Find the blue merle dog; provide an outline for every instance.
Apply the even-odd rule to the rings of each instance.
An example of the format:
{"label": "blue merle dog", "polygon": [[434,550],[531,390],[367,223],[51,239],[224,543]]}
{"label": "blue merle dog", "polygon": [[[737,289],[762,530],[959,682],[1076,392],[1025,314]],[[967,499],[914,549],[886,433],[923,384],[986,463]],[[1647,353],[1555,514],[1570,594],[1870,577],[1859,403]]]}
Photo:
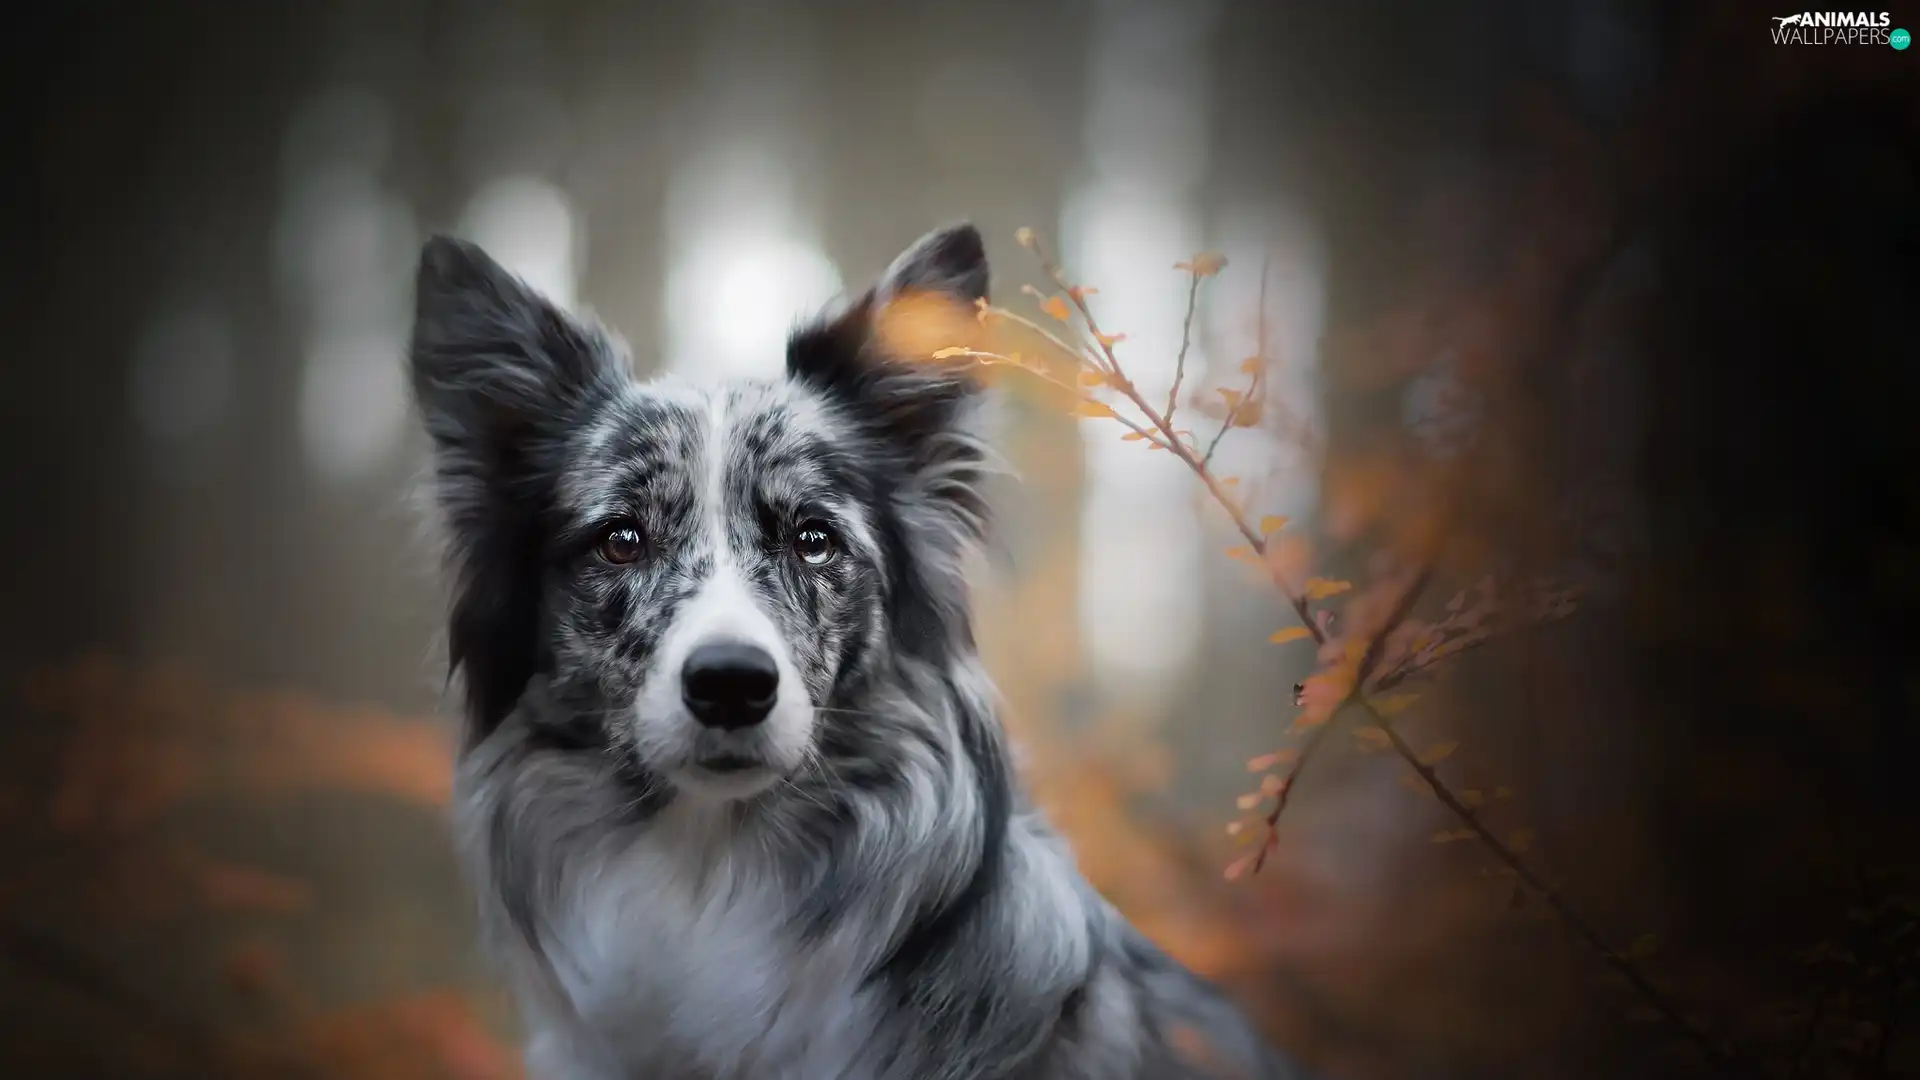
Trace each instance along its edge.
{"label": "blue merle dog", "polygon": [[861,299],[791,335],[784,378],[707,383],[631,376],[624,347],[600,326],[556,308],[469,243],[436,237],[420,257],[410,382],[434,449],[433,493],[453,587],[447,645],[467,698],[456,788],[457,820],[491,945],[515,990],[529,1032],[528,1067],[545,1080],[1090,1080],[1294,1075],[1224,999],[1142,937],[1079,876],[1069,851],[1021,795],[972,633],[965,569],[985,530],[986,449],[970,426],[982,393],[965,371],[886,355],[875,320],[910,293],[970,306],[987,295],[988,271],[980,233],[965,225],[933,232],[906,251]]}

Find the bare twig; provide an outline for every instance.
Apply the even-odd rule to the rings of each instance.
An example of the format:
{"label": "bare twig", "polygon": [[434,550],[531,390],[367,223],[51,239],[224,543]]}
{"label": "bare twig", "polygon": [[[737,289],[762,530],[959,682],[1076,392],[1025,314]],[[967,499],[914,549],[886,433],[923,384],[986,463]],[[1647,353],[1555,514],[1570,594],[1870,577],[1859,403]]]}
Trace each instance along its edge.
{"label": "bare twig", "polygon": [[1339,711],[1336,707],[1335,713],[1323,724],[1314,729],[1301,746],[1300,752],[1281,781],[1273,797],[1273,805],[1263,820],[1264,831],[1260,848],[1254,858],[1252,869],[1256,872],[1263,868],[1269,854],[1277,848],[1278,839],[1277,826],[1280,818],[1287,808],[1291,794],[1309,761],[1325,741],[1336,725]]}
{"label": "bare twig", "polygon": [[1208,468],[1213,457],[1228,431],[1237,426],[1242,412],[1250,402],[1257,400],[1264,390],[1264,370],[1258,370],[1251,376],[1248,388],[1242,396],[1232,402],[1220,426],[1215,432],[1205,452],[1201,458],[1201,468]]}
{"label": "bare twig", "polygon": [[[1341,707],[1356,705],[1385,733],[1393,749],[1428,786],[1438,800],[1469,828],[1488,850],[1538,896],[1670,1024],[1677,1028],[1712,1060],[1731,1061],[1730,1055],[1685,1018],[1624,954],[1615,948],[1588,922],[1576,912],[1562,894],[1530,868],[1508,844],[1499,839],[1418,754],[1366,694],[1367,680],[1384,652],[1387,639],[1406,618],[1433,577],[1431,561],[1418,572],[1378,631],[1373,635],[1357,669],[1354,683]],[[1331,728],[1335,717],[1330,717],[1326,726]]]}
{"label": "bare twig", "polygon": [[[941,351],[943,356],[969,358],[995,364],[1006,364],[1019,367],[1045,382],[1083,398],[1084,392],[1047,372],[1031,365],[1024,364],[1014,357],[990,351],[957,348]],[[1110,417],[1127,427],[1153,445],[1166,447],[1158,433],[1141,425],[1115,410]]]}
{"label": "bare twig", "polygon": [[1176,366],[1163,417],[1169,424],[1174,419],[1192,337],[1192,328],[1197,306],[1197,298],[1202,276],[1196,273],[1190,276],[1189,294],[1183,326],[1181,343],[1176,360]]}
{"label": "bare twig", "polygon": [[[1227,513],[1232,523],[1256,555],[1265,558],[1268,547],[1266,538],[1246,520],[1244,513],[1190,446],[1178,438],[1169,420],[1153,407],[1127,377],[1112,347],[1112,338],[1102,332],[1083,292],[1068,281],[1061,267],[1036,238],[1033,245],[1049,278],[1064,290],[1086,323],[1098,350],[1097,362],[1104,362],[1104,370],[1112,375],[1114,388],[1131,402],[1165,438],[1166,449],[1180,459],[1204,485],[1211,496]],[[1285,582],[1274,576],[1273,583],[1293,608],[1301,623],[1318,644],[1325,644],[1325,635],[1313,621],[1304,596],[1295,594]],[[1085,351],[1068,348],[1069,355],[1082,355]]]}
{"label": "bare twig", "polygon": [[1429,674],[1441,664],[1488,643],[1524,626],[1539,626],[1558,621],[1572,612],[1555,607],[1531,615],[1495,616],[1490,625],[1478,625],[1464,629],[1431,628],[1429,632],[1435,634],[1431,644],[1418,650],[1413,650],[1377,677],[1369,688],[1370,693],[1379,694]]}
{"label": "bare twig", "polygon": [[1729,1050],[1712,1042],[1705,1033],[1687,1021],[1626,955],[1615,949],[1606,939],[1571,907],[1562,894],[1537,875],[1508,845],[1496,837],[1439,777],[1434,768],[1421,762],[1418,755],[1386,718],[1367,700],[1357,702],[1386,734],[1394,750],[1425,781],[1432,792],[1528,889],[1536,894],[1667,1022],[1685,1035],[1712,1060],[1731,1062]]}
{"label": "bare twig", "polygon": [[[1201,460],[1201,468],[1207,468],[1228,431],[1235,426],[1241,408],[1247,402],[1263,396],[1268,344],[1267,317],[1267,289],[1271,259],[1269,255],[1262,262],[1257,301],[1256,368],[1245,396],[1234,402],[1222,424],[1216,431]],[[1194,300],[1200,278],[1195,274],[1189,300],[1188,318],[1191,322]]]}
{"label": "bare twig", "polygon": [[1386,641],[1409,614],[1431,579],[1430,565],[1417,574],[1370,642],[1357,667],[1353,683],[1346,696],[1308,739],[1274,797],[1274,805],[1264,819],[1266,832],[1253,864],[1255,872],[1263,867],[1268,854],[1278,845],[1277,826],[1299,774],[1310,756],[1336,727],[1342,711],[1352,703],[1365,703],[1363,696],[1367,680],[1383,653]]}

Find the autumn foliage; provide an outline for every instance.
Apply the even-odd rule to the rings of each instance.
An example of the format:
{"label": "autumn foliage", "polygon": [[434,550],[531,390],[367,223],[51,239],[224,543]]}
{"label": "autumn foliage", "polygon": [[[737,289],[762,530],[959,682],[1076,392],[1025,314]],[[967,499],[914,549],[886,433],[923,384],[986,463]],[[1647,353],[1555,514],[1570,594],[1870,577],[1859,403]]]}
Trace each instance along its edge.
{"label": "autumn foliage", "polygon": [[[987,663],[1006,698],[1026,778],[1094,884],[1170,953],[1230,987],[1297,1055],[1333,1076],[1579,1075],[1562,1062],[1597,1060],[1597,1075],[1659,1076],[1662,1069],[1790,1078],[1911,1076],[1920,954],[1910,823],[1814,814],[1851,796],[1821,766],[1872,744],[1840,718],[1879,709],[1910,729],[1911,691],[1868,686],[1875,672],[1909,684],[1911,650],[1876,661],[1873,631],[1827,646],[1871,614],[1864,605],[1789,604],[1787,556],[1742,534],[1685,569],[1753,579],[1752,604],[1715,611],[1648,566],[1621,520],[1625,479],[1589,451],[1605,424],[1567,405],[1603,396],[1609,372],[1593,340],[1633,330],[1648,300],[1617,272],[1651,227],[1687,217],[1655,197],[1702,164],[1694,142],[1756,136],[1810,79],[1808,61],[1773,51],[1722,96],[1689,66],[1678,78],[1697,105],[1612,128],[1586,122],[1553,93],[1517,94],[1506,118],[1528,181],[1502,191],[1503,242],[1473,275],[1407,241],[1401,291],[1330,328],[1316,358],[1326,400],[1318,411],[1281,394],[1262,301],[1226,352],[1180,343],[1170,389],[1143,390],[1126,320],[1028,229],[1011,238],[1034,257],[1039,280],[1010,302],[970,310],[907,295],[882,314],[892,351],[922,363],[963,365],[1049,418],[1008,438],[1023,475],[1063,505],[1078,493],[1067,466],[1086,427],[1185,468],[1217,554],[1267,620],[1247,638],[1293,686],[1249,704],[1261,738],[1227,748],[1242,786],[1214,792],[1212,813],[1181,812],[1167,790],[1219,736],[1203,716],[1175,731],[1116,702],[1079,730],[1049,714],[1085,662],[1061,614],[1073,610],[1077,550],[1064,540],[1035,551],[1015,587],[980,596]],[[85,1037],[31,1049],[19,1075],[53,1075],[85,1053],[101,1075],[486,1080],[520,1075],[509,1021],[485,974],[464,964],[471,938],[442,837],[452,748],[440,719],[324,702],[294,691],[236,691],[210,675],[94,654],[27,679],[16,771],[0,797],[13,855],[0,882],[0,961]],[[1702,923],[1743,926],[1769,897],[1741,882],[1690,924],[1655,860],[1679,812],[1656,818],[1644,777],[1665,768],[1688,799],[1729,808],[1685,850],[1696,862],[1741,845],[1792,855],[1769,889],[1805,892],[1812,915],[1713,953]],[[1315,463],[1310,513],[1280,514],[1278,480],[1219,452],[1232,441]],[[366,857],[375,830],[415,829],[444,883],[423,917],[420,883]],[[1202,252],[1159,267],[1194,319],[1223,274],[1266,278],[1265,267]],[[1606,660],[1683,640],[1683,661],[1648,698],[1614,693]],[[1843,473],[1787,484],[1746,519],[1819,519]],[[1820,581],[1912,582],[1910,546],[1869,565],[1819,565]],[[315,870],[299,820],[345,809],[328,838],[354,850]],[[374,913],[346,938],[320,929],[358,874]],[[1718,708],[1732,718],[1703,748],[1618,733],[1662,735]],[[365,951],[379,978],[327,978],[326,952]],[[1791,736],[1761,744],[1753,717],[1773,705],[1792,716]],[[1571,738],[1573,763],[1525,753],[1544,732]],[[1782,273],[1794,296],[1825,278],[1812,257]],[[236,818],[287,834],[282,847],[243,840]],[[1662,700],[1689,676],[1712,693]],[[1684,773],[1669,761],[1689,752],[1714,767]],[[1880,403],[1864,392],[1852,411],[1869,418]],[[1865,83],[1865,64],[1832,77]]]}
{"label": "autumn foliage", "polygon": [[[188,823],[211,813],[295,814],[314,797],[382,803],[389,813],[421,816],[436,831],[450,791],[451,744],[442,722],[371,707],[330,707],[291,694],[227,692],[176,666],[132,666],[100,654],[33,675],[23,690],[27,705],[60,736],[45,752],[56,767],[27,788],[10,790],[9,820],[16,832],[36,838],[32,854],[13,864],[0,897],[0,956],[31,975],[88,1026],[115,1033],[93,1051],[109,1055],[104,1073],[132,1077],[178,1075],[241,1078],[347,1076],[400,1080],[506,1080],[520,1075],[518,1054],[479,1011],[480,998],[469,988],[424,985],[385,999],[338,1003],[317,999],[296,957],[324,900],[323,884],[189,840]],[[101,955],[100,943],[182,937],[208,940],[204,971],[171,977],[220,982],[240,1022],[220,1023],[127,983],[123,951]],[[50,904],[66,925],[95,926],[100,932],[80,941],[37,931]],[[69,1075],[73,1061],[48,1061],[49,1074]]]}

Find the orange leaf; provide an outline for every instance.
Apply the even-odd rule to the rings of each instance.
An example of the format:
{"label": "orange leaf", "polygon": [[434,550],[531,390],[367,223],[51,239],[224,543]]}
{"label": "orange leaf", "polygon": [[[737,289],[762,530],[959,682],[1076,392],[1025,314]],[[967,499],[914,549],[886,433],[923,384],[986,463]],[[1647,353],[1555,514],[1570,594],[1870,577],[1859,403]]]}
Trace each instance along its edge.
{"label": "orange leaf", "polygon": [[1258,356],[1244,359],[1239,366],[1240,373],[1251,376],[1260,372],[1264,366],[1264,361]]}
{"label": "orange leaf", "polygon": [[1244,811],[1251,810],[1260,804],[1261,796],[1257,793],[1248,793],[1237,797],[1235,806]]}
{"label": "orange leaf", "polygon": [[249,911],[283,915],[299,914],[312,907],[314,901],[312,888],[306,883],[250,867],[208,861],[199,867],[202,897],[210,908],[226,911]]}
{"label": "orange leaf", "polygon": [[1083,286],[1073,286],[1068,289],[1069,295],[1076,299],[1084,299],[1085,297],[1097,294],[1099,290],[1095,287]]}
{"label": "orange leaf", "polygon": [[1131,442],[1144,440],[1145,436],[1139,432],[1129,431],[1121,434],[1121,440]]}
{"label": "orange leaf", "polygon": [[1264,537],[1280,531],[1286,527],[1289,522],[1287,517],[1275,515],[1266,515],[1261,518],[1259,525],[1259,530]]}
{"label": "orange leaf", "polygon": [[1100,345],[1110,348],[1114,345],[1126,339],[1126,334],[1122,333],[1114,334],[1109,334],[1098,332],[1093,335]]}
{"label": "orange leaf", "polygon": [[1247,767],[1249,772],[1265,772],[1279,764],[1293,760],[1298,756],[1298,750],[1286,749],[1256,756],[1248,760]]}
{"label": "orange leaf", "polygon": [[1535,836],[1534,830],[1529,828],[1520,828],[1512,831],[1509,835],[1507,841],[1508,847],[1517,853],[1526,851],[1530,848]]}
{"label": "orange leaf", "polygon": [[1074,412],[1076,416],[1095,418],[1117,418],[1117,414],[1108,406],[1100,402],[1089,400],[1083,400],[1076,405]]}
{"label": "orange leaf", "polygon": [[1175,269],[1187,271],[1198,277],[1207,277],[1219,273],[1227,264],[1226,257],[1215,252],[1204,252],[1194,256],[1191,260],[1175,264]]}
{"label": "orange leaf", "polygon": [[1460,744],[1456,741],[1449,741],[1437,745],[1429,750],[1421,759],[1422,764],[1431,766],[1450,757],[1458,748]]}
{"label": "orange leaf", "polygon": [[1251,866],[1256,856],[1248,855],[1235,860],[1225,868],[1224,876],[1227,881],[1234,881],[1242,877]]}
{"label": "orange leaf", "polygon": [[1275,632],[1269,636],[1268,641],[1275,644],[1283,644],[1294,641],[1309,638],[1312,634],[1307,628],[1295,626],[1283,629]]}
{"label": "orange leaf", "polygon": [[1384,749],[1390,746],[1391,740],[1385,731],[1376,726],[1369,725],[1355,729],[1355,735],[1371,749]]}
{"label": "orange leaf", "polygon": [[1322,600],[1345,592],[1353,588],[1349,581],[1332,580],[1318,577],[1310,577],[1305,585],[1304,593],[1306,600]]}
{"label": "orange leaf", "polygon": [[1066,302],[1058,296],[1054,296],[1047,299],[1041,306],[1043,311],[1054,318],[1063,322],[1068,320],[1071,314]]}
{"label": "orange leaf", "polygon": [[1268,571],[1273,580],[1291,592],[1293,587],[1286,583],[1296,580],[1307,571],[1313,561],[1312,545],[1305,537],[1297,533],[1283,533],[1268,543],[1267,554]]}
{"label": "orange leaf", "polygon": [[1225,554],[1229,557],[1238,560],[1245,560],[1256,557],[1251,547],[1246,545],[1240,545],[1226,549]]}
{"label": "orange leaf", "polygon": [[1096,388],[1107,384],[1110,378],[1103,372],[1088,369],[1081,372],[1079,378],[1080,386],[1088,388]]}

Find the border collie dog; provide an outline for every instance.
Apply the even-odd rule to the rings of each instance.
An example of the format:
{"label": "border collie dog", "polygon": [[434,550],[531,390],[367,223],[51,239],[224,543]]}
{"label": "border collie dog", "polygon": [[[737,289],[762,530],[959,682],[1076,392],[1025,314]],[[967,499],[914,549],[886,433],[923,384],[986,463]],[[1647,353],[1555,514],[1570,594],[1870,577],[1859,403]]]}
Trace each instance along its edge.
{"label": "border collie dog", "polygon": [[416,404],[433,445],[432,491],[453,585],[447,646],[466,696],[454,802],[461,845],[482,901],[484,934],[514,990],[529,1033],[528,1068],[544,1080],[1101,1080],[1294,1075],[1224,999],[1141,937],[1078,874],[1068,849],[1022,798],[972,634],[964,568],[983,536],[985,448],[968,426],[981,393],[964,370],[888,356],[875,322],[887,304],[911,292],[969,307],[986,296],[988,272],[980,233],[964,224],[931,233],[905,252],[861,299],[791,335],[784,378],[706,383],[632,377],[623,345],[597,325],[556,308],[470,243],[435,237],[422,251],[409,364]]}

